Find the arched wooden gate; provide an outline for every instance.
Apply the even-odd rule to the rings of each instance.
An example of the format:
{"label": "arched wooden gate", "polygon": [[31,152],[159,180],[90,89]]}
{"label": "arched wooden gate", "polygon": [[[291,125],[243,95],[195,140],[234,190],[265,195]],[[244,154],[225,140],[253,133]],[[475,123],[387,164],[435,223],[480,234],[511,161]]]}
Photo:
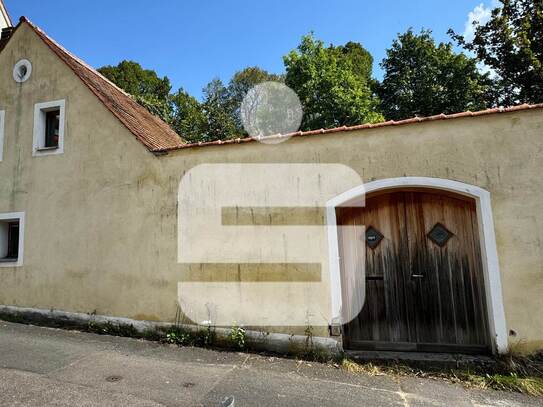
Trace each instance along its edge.
{"label": "arched wooden gate", "polygon": [[[349,273],[362,273],[365,280],[365,300],[362,310],[354,319],[344,325],[344,348],[352,349],[438,351],[483,353],[491,350],[484,278],[475,199],[440,190],[407,188],[402,190],[378,191],[367,196],[364,207],[336,208],[337,224],[352,226],[348,228],[339,228],[339,247],[342,287],[345,288],[350,279]],[[343,303],[349,303],[349,290],[343,289]]]}

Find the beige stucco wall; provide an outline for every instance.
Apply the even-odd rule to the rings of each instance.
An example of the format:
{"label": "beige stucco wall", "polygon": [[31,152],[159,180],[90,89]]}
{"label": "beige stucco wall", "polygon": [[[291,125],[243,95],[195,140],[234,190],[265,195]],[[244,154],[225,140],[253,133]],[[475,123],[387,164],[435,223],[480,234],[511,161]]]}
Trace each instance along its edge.
{"label": "beige stucco wall", "polygon": [[[5,304],[122,316],[139,319],[173,320],[176,310],[178,282],[191,273],[189,267],[178,263],[177,195],[181,177],[190,169],[203,163],[339,163],[351,167],[364,181],[405,176],[419,176],[452,179],[481,187],[491,192],[507,326],[518,335],[509,337],[511,345],[521,343],[524,350],[543,348],[543,316],[539,311],[543,305],[543,184],[542,177],[543,113],[539,110],[470,118],[292,139],[277,145],[254,143],[186,149],[155,158],[96,99],[29,29],[22,26],[0,56],[0,110],[6,110],[4,159],[0,164],[0,213],[22,211],[26,214],[24,266],[16,268],[0,268],[0,303]],[[66,99],[65,154],[57,156],[32,157],[33,107],[35,103],[58,99]],[[323,311],[330,308],[329,271],[324,266],[319,287],[289,297],[292,309],[320,305]],[[32,78],[18,86],[11,78],[12,65],[23,56],[33,62]],[[321,232],[323,264],[327,263],[325,232],[324,227]],[[276,329],[301,332],[305,327]],[[326,327],[316,328],[317,334],[326,334]]]}
{"label": "beige stucco wall", "polygon": [[[0,303],[82,311],[134,317],[144,312],[164,318],[170,317],[175,297],[175,284],[168,295],[168,277],[157,258],[162,258],[160,250],[148,243],[157,240],[161,230],[155,229],[156,217],[171,215],[175,220],[175,201],[166,208],[161,206],[169,192],[162,188],[155,169],[159,161],[140,144],[27,26],[23,24],[0,55],[0,109],[5,111],[4,161],[0,163],[0,212],[26,212],[24,268],[0,268]],[[66,100],[66,122],[64,155],[32,157],[33,111],[35,103],[59,99]],[[12,67],[17,60],[24,57],[33,63],[32,77],[20,86],[11,77]],[[161,292],[155,296],[154,288]]]}
{"label": "beige stucco wall", "polygon": [[[541,245],[543,237],[543,181],[541,177],[543,142],[543,115],[540,110],[482,117],[433,122],[401,127],[393,127],[349,133],[292,139],[280,145],[268,146],[256,143],[242,145],[209,147],[178,152],[160,160],[165,173],[172,173],[181,162],[190,167],[201,162],[223,162],[227,159],[232,162],[310,162],[346,164],[359,173],[365,182],[374,180],[407,176],[419,176],[450,179],[481,187],[491,193],[507,328],[516,332],[516,336],[510,336],[510,345],[529,350],[543,347],[543,317],[538,311],[543,304],[543,249]],[[324,291],[319,294],[324,298],[328,293]]]}

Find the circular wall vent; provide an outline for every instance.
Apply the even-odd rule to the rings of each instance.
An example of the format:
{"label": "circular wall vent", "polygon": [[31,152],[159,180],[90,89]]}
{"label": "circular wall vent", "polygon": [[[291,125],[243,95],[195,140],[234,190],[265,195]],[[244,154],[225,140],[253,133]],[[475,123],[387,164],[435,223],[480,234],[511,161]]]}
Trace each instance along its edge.
{"label": "circular wall vent", "polygon": [[13,72],[13,77],[16,82],[21,83],[26,81],[30,77],[32,70],[32,64],[26,59],[21,59],[14,65]]}

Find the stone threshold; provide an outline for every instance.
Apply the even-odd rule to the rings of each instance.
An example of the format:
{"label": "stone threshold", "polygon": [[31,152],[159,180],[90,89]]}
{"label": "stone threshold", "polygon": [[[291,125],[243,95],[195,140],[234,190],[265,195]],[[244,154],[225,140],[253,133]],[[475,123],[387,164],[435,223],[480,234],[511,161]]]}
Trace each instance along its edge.
{"label": "stone threshold", "polygon": [[472,366],[479,366],[479,367],[492,365],[496,363],[493,357],[485,355],[476,355],[449,353],[425,352],[387,351],[356,351],[346,350],[345,355],[352,360],[363,363],[372,362],[383,364],[405,364],[411,366],[446,368],[462,368]]}

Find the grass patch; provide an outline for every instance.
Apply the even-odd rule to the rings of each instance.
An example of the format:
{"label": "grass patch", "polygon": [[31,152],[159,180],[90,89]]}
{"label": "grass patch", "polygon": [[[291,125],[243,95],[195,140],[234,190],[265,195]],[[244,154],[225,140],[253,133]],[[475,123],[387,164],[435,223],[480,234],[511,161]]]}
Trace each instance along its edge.
{"label": "grass patch", "polygon": [[358,374],[367,374],[371,376],[377,376],[387,374],[380,367],[371,363],[367,363],[363,364],[355,362],[349,359],[344,359],[341,363],[341,367],[345,370],[351,373]]}
{"label": "grass patch", "polygon": [[543,379],[536,377],[520,377],[514,373],[508,374],[510,375],[496,374],[483,376],[470,374],[466,375],[466,381],[470,384],[480,388],[489,388],[497,390],[518,392],[534,396],[543,397]]}
{"label": "grass patch", "polygon": [[364,374],[372,376],[384,375],[399,376],[412,376],[438,379],[461,384],[469,387],[487,389],[516,392],[539,397],[543,397],[543,377],[539,373],[541,372],[539,364],[530,364],[535,359],[523,358],[517,358],[513,364],[510,359],[506,364],[499,358],[493,367],[486,366],[481,368],[463,369],[415,368],[396,362],[388,362],[382,363],[367,362],[363,363],[344,358],[339,365],[343,369],[353,374]]}

